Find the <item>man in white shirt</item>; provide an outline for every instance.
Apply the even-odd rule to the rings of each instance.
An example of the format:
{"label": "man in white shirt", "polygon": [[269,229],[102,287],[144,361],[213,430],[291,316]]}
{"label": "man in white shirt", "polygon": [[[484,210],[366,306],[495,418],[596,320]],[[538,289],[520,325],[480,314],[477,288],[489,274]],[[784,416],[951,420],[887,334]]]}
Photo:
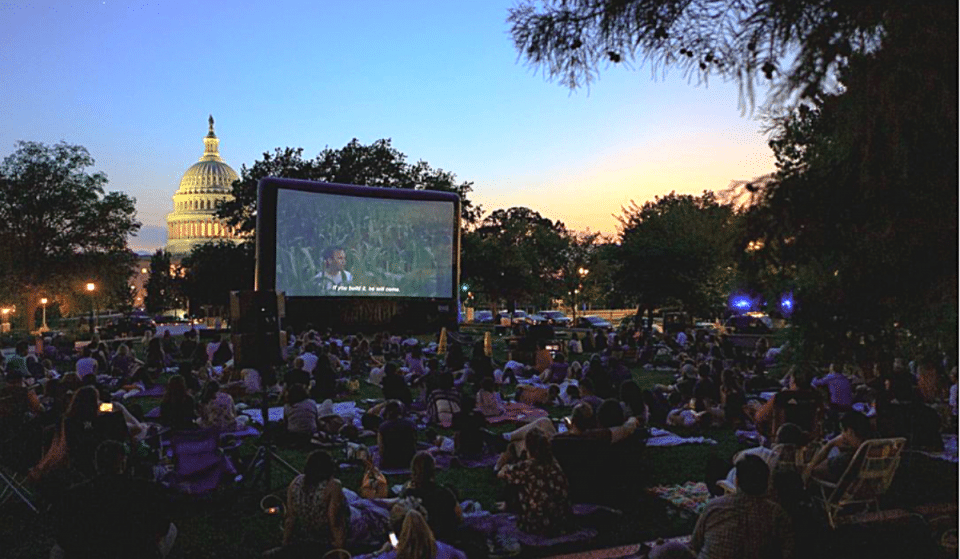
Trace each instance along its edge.
{"label": "man in white shirt", "polygon": [[309,342],[306,347],[304,353],[299,356],[303,359],[305,371],[312,374],[319,359],[318,354],[319,353],[317,345],[313,342]]}
{"label": "man in white shirt", "polygon": [[323,291],[337,291],[339,287],[352,284],[352,274],[345,270],[346,264],[346,259],[345,250],[341,247],[333,246],[328,248],[323,252],[324,263],[323,261],[324,269],[318,274],[314,278],[318,283]]}

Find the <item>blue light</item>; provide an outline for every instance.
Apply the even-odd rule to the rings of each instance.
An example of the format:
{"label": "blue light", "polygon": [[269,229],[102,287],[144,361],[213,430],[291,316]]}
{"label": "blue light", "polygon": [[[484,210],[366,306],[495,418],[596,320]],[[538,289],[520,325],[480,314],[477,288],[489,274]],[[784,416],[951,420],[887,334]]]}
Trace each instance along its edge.
{"label": "blue light", "polygon": [[730,306],[735,309],[739,310],[744,311],[748,310],[752,308],[752,302],[750,298],[745,296],[736,296],[731,299]]}
{"label": "blue light", "polygon": [[792,293],[788,293],[781,296],[780,303],[780,310],[784,316],[788,316],[794,311],[795,303],[793,298]]}

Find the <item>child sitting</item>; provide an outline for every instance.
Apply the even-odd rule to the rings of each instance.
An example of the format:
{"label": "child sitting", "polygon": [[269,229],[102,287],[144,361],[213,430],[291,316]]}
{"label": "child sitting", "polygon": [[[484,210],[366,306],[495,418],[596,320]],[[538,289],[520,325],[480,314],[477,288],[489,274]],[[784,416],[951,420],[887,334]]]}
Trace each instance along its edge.
{"label": "child sitting", "polygon": [[503,415],[505,413],[505,409],[502,403],[499,392],[496,387],[494,379],[488,377],[482,378],[480,390],[477,392],[476,401],[477,409],[486,417],[491,417]]}

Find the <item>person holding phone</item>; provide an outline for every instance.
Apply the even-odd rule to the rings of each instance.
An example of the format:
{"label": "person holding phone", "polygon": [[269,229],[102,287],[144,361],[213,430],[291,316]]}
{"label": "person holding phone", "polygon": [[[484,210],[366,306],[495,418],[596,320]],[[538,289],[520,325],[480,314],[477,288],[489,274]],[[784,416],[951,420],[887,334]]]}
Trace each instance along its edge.
{"label": "person holding phone", "polygon": [[129,442],[137,435],[146,430],[144,425],[135,418],[119,403],[105,403],[102,407],[97,389],[93,386],[87,385],[77,389],[64,415],[60,429],[46,455],[30,473],[31,478],[38,481],[49,473],[62,467],[68,467],[89,478],[95,476],[94,455],[97,445],[106,440],[113,440],[121,442]]}
{"label": "person holding phone", "polygon": [[379,554],[375,555],[372,559],[421,559],[425,558],[442,559],[466,559],[466,555],[461,551],[436,539],[427,521],[428,512],[421,507],[417,499],[400,499],[390,510],[390,524],[391,530],[388,543],[384,547]]}

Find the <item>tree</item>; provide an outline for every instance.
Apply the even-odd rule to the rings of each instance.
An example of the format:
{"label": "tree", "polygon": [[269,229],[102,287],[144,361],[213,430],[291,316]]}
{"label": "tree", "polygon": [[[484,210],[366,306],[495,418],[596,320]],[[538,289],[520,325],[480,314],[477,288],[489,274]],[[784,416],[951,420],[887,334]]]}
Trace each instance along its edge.
{"label": "tree", "polygon": [[571,232],[568,237],[568,244],[561,269],[562,289],[559,297],[570,307],[586,304],[606,307],[607,299],[611,292],[612,262],[608,259],[605,248],[609,243],[609,239],[597,232]]}
{"label": "tree", "polygon": [[463,279],[477,290],[487,294],[495,306],[504,299],[511,311],[518,302],[535,303],[539,306],[545,306],[563,292],[563,270],[568,244],[568,234],[562,223],[553,221],[528,208],[516,207],[493,211],[476,229],[463,234],[461,265]]}
{"label": "tree", "polygon": [[795,92],[808,99],[835,88],[834,74],[852,55],[870,53],[883,44],[889,25],[907,21],[928,21],[932,17],[956,21],[956,5],[929,1],[907,2],[880,0],[869,2],[850,2],[842,0],[749,0],[732,2],[721,0],[525,0],[510,11],[508,19],[515,46],[532,66],[543,69],[546,76],[572,88],[591,84],[603,65],[650,61],[654,70],[677,66],[688,76],[705,82],[711,74],[739,82],[742,101],[752,101],[755,83],[761,76],[774,84],[774,101],[787,101]]}
{"label": "tree", "polygon": [[244,243],[236,244],[226,241],[202,244],[194,247],[189,255],[182,260],[183,276],[179,281],[179,289],[188,300],[189,312],[193,315],[203,314],[203,306],[211,306],[223,311],[229,304],[229,293],[233,291],[252,290],[254,282],[254,243]]}
{"label": "tree", "polygon": [[163,249],[158,249],[151,257],[149,276],[145,286],[145,308],[148,313],[158,313],[179,306],[178,286],[173,273],[170,254]]}
{"label": "tree", "polygon": [[793,319],[805,342],[805,353],[887,361],[903,331],[925,344],[923,351],[957,351],[957,148],[956,19],[928,20],[894,22],[888,26],[882,50],[853,57],[840,75],[845,90],[781,115],[771,145],[777,158],[777,172],[766,180],[750,183],[747,236],[741,241],[758,247],[744,267],[762,283],[790,282],[796,286],[797,311]]}
{"label": "tree", "polygon": [[619,268],[617,272],[618,283],[622,291],[635,297],[638,304],[638,314],[663,305],[679,305],[688,311],[707,316],[715,314],[732,287],[735,249],[739,234],[739,221],[731,206],[720,203],[712,192],[706,191],[699,197],[672,193],[639,206],[634,202],[619,215]]}
{"label": "tree", "polygon": [[[62,310],[86,308],[84,285],[92,281],[99,287],[93,295],[103,307],[129,305],[130,290],[127,284],[137,258],[127,245],[127,236],[139,230],[133,199],[120,192],[104,192],[108,179],[103,173],[87,171],[95,162],[85,148],[63,142],[50,146],[37,142],[18,142],[16,150],[0,162],[0,284],[6,285],[7,295],[20,302],[26,310],[20,316],[33,317],[41,297],[47,297]],[[36,326],[28,318],[26,327],[31,330]]]}
{"label": "tree", "polygon": [[254,162],[251,167],[241,166],[240,179],[233,184],[234,200],[224,203],[218,212],[218,216],[247,235],[254,232],[256,223],[257,185],[260,178],[277,177],[389,188],[401,188],[450,192],[456,193],[461,197],[462,219],[466,224],[476,223],[481,215],[481,208],[475,205],[467,198],[472,189],[472,182],[457,183],[453,173],[433,168],[423,160],[411,165],[404,154],[392,147],[390,139],[378,140],[367,146],[354,139],[338,151],[326,147],[315,159],[304,159],[302,148],[277,148],[273,154],[265,152],[262,160]]}

